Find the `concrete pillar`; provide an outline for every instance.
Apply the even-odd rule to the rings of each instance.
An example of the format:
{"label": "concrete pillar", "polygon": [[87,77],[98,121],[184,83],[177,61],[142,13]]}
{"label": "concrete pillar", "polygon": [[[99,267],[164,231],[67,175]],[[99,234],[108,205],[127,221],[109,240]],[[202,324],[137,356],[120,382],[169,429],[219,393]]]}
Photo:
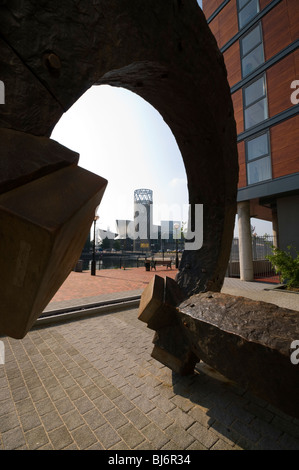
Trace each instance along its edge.
{"label": "concrete pillar", "polygon": [[272,209],[272,223],[273,241],[273,245],[278,248],[278,222],[277,213],[276,209]]}
{"label": "concrete pillar", "polygon": [[248,201],[238,202],[238,219],[239,241],[239,249],[240,271],[240,279],[244,281],[252,281],[254,277],[253,272],[252,242],[251,235],[250,212],[250,202]]}

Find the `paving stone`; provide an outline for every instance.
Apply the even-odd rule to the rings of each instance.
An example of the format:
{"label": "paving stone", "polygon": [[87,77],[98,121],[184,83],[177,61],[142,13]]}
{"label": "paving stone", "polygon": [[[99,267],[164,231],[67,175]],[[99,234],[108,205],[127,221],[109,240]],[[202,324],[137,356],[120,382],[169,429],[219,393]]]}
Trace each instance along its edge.
{"label": "paving stone", "polygon": [[244,423],[237,419],[237,421],[236,419],[231,427],[235,430],[242,436],[253,443],[255,443],[261,438],[261,434],[252,427],[249,425]]}
{"label": "paving stone", "polygon": [[[31,398],[27,398],[27,399],[20,401],[15,404],[16,409],[19,416],[30,412],[34,412],[35,411],[35,407],[33,402]],[[0,411],[1,409],[1,403],[0,405]],[[1,411],[0,414],[1,416]]]}
{"label": "paving stone", "polygon": [[42,416],[42,422],[44,427],[46,431],[47,432],[51,431],[63,425],[63,422],[59,414],[56,411],[52,412],[54,411],[51,412],[46,414]]}
{"label": "paving stone", "polygon": [[102,413],[104,413],[114,408],[115,406],[114,404],[110,399],[105,396],[100,396],[100,397],[93,400],[93,402]]}
{"label": "paving stone", "polygon": [[293,437],[284,433],[279,439],[278,441],[278,445],[279,445],[281,449],[286,450],[299,450],[299,441]]}
{"label": "paving stone", "polygon": [[135,405],[129,400],[122,395],[113,400],[113,403],[124,413],[126,413],[135,408]]}
{"label": "paving stone", "polygon": [[120,436],[112,427],[109,423],[105,424],[94,431],[98,439],[105,449],[109,449],[116,444],[121,441],[121,437]]}
{"label": "paving stone", "polygon": [[299,439],[299,426],[293,422],[294,421],[284,419],[279,416],[275,416],[271,423],[275,428],[292,436],[298,439]]}
{"label": "paving stone", "polygon": [[84,397],[85,395],[82,389],[77,384],[66,389],[66,392],[70,399],[72,400],[76,400],[76,399]]}
{"label": "paving stone", "polygon": [[163,411],[167,413],[174,409],[177,406],[171,401],[164,397],[159,395],[159,396],[154,397],[151,401],[159,408],[163,410]]}
{"label": "paving stone", "polygon": [[246,400],[242,400],[239,396],[238,399],[237,399],[226,408],[227,412],[229,413],[237,419],[243,422],[244,423],[248,424],[253,420],[254,416],[254,415],[245,409],[245,407],[248,403],[248,401]]}
{"label": "paving stone", "polygon": [[277,440],[283,433],[282,431],[272,426],[268,423],[264,421],[259,418],[254,418],[252,422],[250,424],[250,428],[254,429],[257,432],[261,435],[265,435],[270,438],[275,439]]}
{"label": "paving stone", "polygon": [[193,437],[207,448],[209,449],[210,448],[215,444],[218,439],[218,437],[213,433],[205,427],[203,426],[199,423],[194,423],[188,430],[188,431]]}
{"label": "paving stone", "polygon": [[270,411],[264,407],[260,406],[260,404],[252,403],[247,403],[249,404],[245,406],[245,410],[257,417],[269,423],[273,420],[274,414]]}
{"label": "paving stone", "polygon": [[84,395],[84,396],[79,398],[73,402],[81,414],[83,414],[93,409],[94,407],[94,405],[90,399],[89,401],[89,398]]}
{"label": "paving stone", "polygon": [[202,444],[202,443],[197,440],[196,439],[193,443],[186,448],[187,451],[195,451],[210,450]]}
{"label": "paving stone", "polygon": [[104,392],[106,396],[112,400],[122,395],[122,392],[121,392],[115,387],[111,384],[109,386],[102,388],[103,394]]}
{"label": "paving stone", "polygon": [[184,411],[187,412],[193,408],[194,406],[194,402],[193,404],[190,400],[179,395],[177,395],[172,398],[171,399],[172,403],[173,403]]}
{"label": "paving stone", "polygon": [[29,398],[29,393],[27,389],[23,387],[18,388],[13,390],[11,390],[12,396],[14,401],[17,402],[24,399]]}
{"label": "paving stone", "polygon": [[122,393],[128,397],[128,398],[132,400],[137,397],[141,396],[141,391],[140,391],[131,385],[129,384],[126,385],[122,387],[121,388]]}
{"label": "paving stone", "polygon": [[90,447],[86,448],[86,450],[90,450],[95,451],[104,450],[103,446],[98,442],[95,442],[97,443],[91,445]]}
{"label": "paving stone", "polygon": [[130,423],[128,423],[118,429],[118,432],[121,437],[131,449],[135,448],[145,440],[144,436]]}
{"label": "paving stone", "polygon": [[116,408],[113,409],[105,413],[105,419],[116,429],[128,423],[128,420],[122,412]]}
{"label": "paving stone", "polygon": [[21,424],[24,432],[25,432],[41,425],[41,421],[39,416],[36,411],[30,411],[29,413],[23,414],[20,417]]}
{"label": "paving stone", "polygon": [[153,445],[155,449],[161,449],[170,439],[170,437],[166,434],[157,426],[153,423],[151,423],[141,430],[143,431],[142,432],[149,442]]}
{"label": "paving stone", "polygon": [[280,446],[277,440],[267,436],[265,436],[261,438],[261,439],[257,444],[257,448],[261,450],[284,450],[283,447]]}
{"label": "paving stone", "polygon": [[91,446],[97,442],[97,440],[95,436],[91,430],[87,425],[80,426],[82,427],[77,428],[71,432],[73,438],[75,442],[79,449],[83,450],[86,449]]}
{"label": "paving stone", "polygon": [[[38,427],[33,429],[26,432],[25,434],[25,438],[28,445],[31,450],[34,450],[38,449],[46,444],[48,444],[49,440],[47,435],[42,425]],[[54,448],[59,448],[54,446]]]}
{"label": "paving stone", "polygon": [[93,380],[96,385],[100,388],[102,389],[103,388],[111,385],[111,382],[103,376],[101,375],[97,375],[99,376],[94,377]]}
{"label": "paving stone", "polygon": [[137,429],[141,430],[150,423],[150,421],[146,415],[143,412],[136,408],[133,408],[135,409],[129,411],[126,415],[128,418],[134,425]]}
{"label": "paving stone", "polygon": [[234,446],[235,446],[238,441],[239,441],[241,436],[238,432],[231,428],[226,426],[219,422],[215,421],[214,421],[211,427],[211,432],[212,432],[221,439],[228,443],[229,445]]}
{"label": "paving stone", "polygon": [[76,383],[74,379],[68,374],[68,375],[59,379],[60,384],[64,389],[65,390],[72,387],[76,385]]}
{"label": "paving stone", "polygon": [[154,409],[155,408],[155,404],[150,400],[146,397],[141,395],[137,397],[132,400],[135,405],[139,408],[145,413],[147,413]]}
{"label": "paving stone", "polygon": [[[131,450],[124,441],[120,440],[122,441],[120,441],[116,444],[109,448],[111,449],[108,450],[112,451],[117,450],[125,450],[123,451]],[[137,446],[136,451],[138,448]]]}
{"label": "paving stone", "polygon": [[106,423],[106,420],[104,416],[97,408],[93,408],[93,409],[89,411],[84,414],[84,419],[92,430],[94,430]]}
{"label": "paving stone", "polygon": [[59,412],[61,416],[62,415],[74,409],[74,405],[70,399],[68,398],[62,398],[59,400],[55,401],[55,405]]}
{"label": "paving stone", "polygon": [[37,402],[35,402],[34,406],[35,406],[40,416],[42,416],[48,413],[54,412],[55,410],[54,404],[53,403],[50,398],[47,397],[47,398],[41,400]]}
{"label": "paving stone", "polygon": [[[33,401],[38,401],[48,397],[48,395],[44,387],[42,386],[40,386],[30,390],[30,394],[32,398]],[[57,396],[59,395],[58,390],[56,392],[56,389],[54,395]],[[64,391],[62,389],[61,394],[62,395],[64,395]]]}
{"label": "paving stone", "polygon": [[48,434],[51,442],[55,450],[60,450],[65,448],[74,442],[71,435],[65,425],[62,426],[49,432]]}
{"label": "paving stone", "polygon": [[5,432],[18,427],[20,424],[18,417],[15,411],[14,411],[12,412],[11,412],[2,416],[0,422],[0,432],[5,433]]}
{"label": "paving stone", "polygon": [[174,441],[179,445],[181,446],[181,449],[185,449],[192,444],[195,440],[194,436],[192,435],[182,427],[175,423],[170,426],[164,431],[168,438]]}
{"label": "paving stone", "polygon": [[167,414],[169,418],[170,418],[185,429],[187,429],[195,422],[195,418],[191,415],[186,413],[182,410],[178,408],[175,408],[172,410]]}
{"label": "paving stone", "polygon": [[147,440],[144,440],[142,443],[137,446],[134,450],[138,450],[152,451],[156,450],[152,443]]}
{"label": "paving stone", "polygon": [[175,442],[171,440],[169,440],[165,445],[161,447],[161,450],[172,450],[170,451],[178,450],[182,450],[181,446]]}
{"label": "paving stone", "polygon": [[[80,414],[77,410],[73,409],[63,415],[63,421],[68,430],[71,431],[83,425],[85,422],[81,415]],[[88,414],[87,412],[85,416]]]}
{"label": "paving stone", "polygon": [[169,426],[174,423],[174,420],[167,414],[163,411],[157,408],[152,409],[147,415],[150,420],[154,422],[159,428],[163,430]]}
{"label": "paving stone", "polygon": [[2,441],[3,449],[8,450],[14,450],[24,446],[27,447],[25,438],[21,428],[15,428],[3,433],[2,434]]}

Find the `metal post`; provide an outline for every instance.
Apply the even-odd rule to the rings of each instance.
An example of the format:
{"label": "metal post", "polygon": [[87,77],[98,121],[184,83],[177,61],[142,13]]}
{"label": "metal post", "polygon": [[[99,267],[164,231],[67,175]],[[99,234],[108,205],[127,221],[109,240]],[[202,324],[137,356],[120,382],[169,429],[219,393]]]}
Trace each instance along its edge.
{"label": "metal post", "polygon": [[176,264],[176,268],[177,270],[179,265],[178,254],[178,242],[177,231],[179,227],[179,225],[180,224],[176,223],[175,222],[174,227],[176,231],[176,262],[175,266]]}
{"label": "metal post", "polygon": [[95,241],[96,223],[97,219],[100,217],[96,216],[94,218],[94,229],[93,246],[92,260],[91,267],[91,275],[95,276],[96,274],[96,268],[95,251]]}

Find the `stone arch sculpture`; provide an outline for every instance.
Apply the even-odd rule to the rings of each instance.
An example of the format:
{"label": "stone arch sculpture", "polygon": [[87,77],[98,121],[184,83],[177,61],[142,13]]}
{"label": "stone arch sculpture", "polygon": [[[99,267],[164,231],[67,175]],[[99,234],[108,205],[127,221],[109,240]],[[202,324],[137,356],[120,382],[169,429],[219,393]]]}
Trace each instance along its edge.
{"label": "stone arch sculpture", "polygon": [[[230,252],[236,208],[238,170],[235,119],[223,58],[196,0],[67,0],[10,2],[3,0],[0,4],[0,79],[5,91],[5,104],[0,104],[0,227],[1,293],[0,334],[22,339],[26,334],[71,270],[80,253],[107,182],[101,178],[78,167],[78,155],[49,139],[51,132],[62,114],[91,86],[105,84],[124,87],[138,94],[158,110],[172,131],[182,154],[187,174],[190,205],[203,204],[203,248],[184,252],[175,286],[168,279],[165,286],[157,276],[141,298],[140,319],[156,330],[154,356],[179,373],[189,373],[200,358],[233,379],[238,379],[243,386],[251,386],[255,392],[299,418],[296,393],[299,387],[298,376],[290,364],[287,345],[298,335],[298,313],[279,309],[225,296],[220,293]],[[284,376],[279,385],[276,378]]]}

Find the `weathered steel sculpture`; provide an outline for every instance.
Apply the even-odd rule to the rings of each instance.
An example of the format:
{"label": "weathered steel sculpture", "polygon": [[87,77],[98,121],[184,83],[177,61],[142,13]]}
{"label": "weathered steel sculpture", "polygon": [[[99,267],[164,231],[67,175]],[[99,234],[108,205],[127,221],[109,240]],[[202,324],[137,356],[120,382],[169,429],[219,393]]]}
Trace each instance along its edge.
{"label": "weathered steel sculpture", "polygon": [[[141,318],[157,331],[154,352],[155,357],[181,373],[190,371],[199,357],[211,362],[216,367],[227,363],[209,341],[216,331],[223,342],[229,336],[218,312],[226,318],[230,302],[220,296],[201,292],[219,292],[222,286],[230,252],[236,208],[238,169],[235,119],[223,58],[196,0],[86,0],[78,2],[71,0],[45,2],[26,0],[20,2],[0,2],[0,80],[5,84],[5,104],[0,105],[1,146],[0,151],[0,240],[1,277],[0,282],[0,333],[19,338],[24,336],[76,262],[106,185],[106,181],[77,167],[78,155],[60,146],[49,138],[54,127],[63,113],[91,86],[105,84],[124,87],[138,94],[158,110],[172,131],[180,149],[187,173],[190,205],[203,204],[203,248],[184,252],[175,288],[163,291],[163,305],[141,308]],[[202,318],[202,306],[212,306],[218,323],[209,326],[206,317]],[[196,323],[188,299],[197,294],[200,302],[192,300],[198,312]],[[231,357],[237,358],[241,348],[231,348]],[[240,298],[235,305],[243,306],[247,303]],[[238,326],[238,314],[233,316]],[[182,311],[178,316],[178,304]],[[188,304],[181,304],[183,298]]]}
{"label": "weathered steel sculpture", "polygon": [[225,376],[291,415],[299,418],[298,394],[299,386],[299,377],[298,366],[291,362],[291,345],[299,336],[299,312],[281,308],[272,304],[215,292],[208,292],[196,294],[185,300],[176,282],[171,279],[156,276],[143,292],[140,305],[139,319],[147,323],[148,327],[156,331],[153,341],[154,347],[151,356],[181,375],[193,374],[196,363],[201,360],[217,370]]}
{"label": "weathered steel sculpture", "polygon": [[[74,2],[73,0],[55,1],[45,4],[36,0],[26,0],[21,3],[0,2],[0,43],[1,79],[5,86],[5,105],[0,106],[0,127],[7,130],[0,151],[0,157],[9,168],[2,180],[3,190],[13,189],[2,195],[3,201],[0,210],[6,213],[15,209],[5,206],[13,190],[20,217],[30,210],[22,205],[23,192],[32,184],[37,188],[34,196],[41,220],[37,222],[47,225],[47,216],[54,223],[61,209],[59,201],[54,198],[52,204],[36,200],[36,192],[43,194],[43,178],[34,179],[43,174],[59,179],[59,171],[68,172],[67,168],[53,172],[58,155],[64,160],[66,152],[49,140],[44,145],[49,148],[47,162],[43,159],[44,150],[40,150],[39,172],[32,169],[32,152],[37,156],[38,136],[48,137],[62,114],[91,86],[105,84],[124,87],[135,92],[153,105],[161,114],[171,129],[180,148],[187,172],[190,204],[204,204],[204,244],[202,249],[184,254],[178,281],[187,295],[203,289],[219,290],[222,284],[230,249],[236,206],[236,191],[238,171],[235,122],[223,58],[196,1],[166,0],[103,0]],[[22,284],[18,290],[13,288],[15,272],[22,266],[24,279],[32,253],[28,248],[36,242],[34,236],[20,248],[21,225],[15,228],[16,241],[8,244],[9,222],[4,218],[1,226],[2,242],[1,272],[7,276],[9,263],[13,264],[8,279],[0,284],[2,300],[9,285],[5,304],[1,303],[0,320],[0,333],[21,337],[28,331],[38,313],[66,276],[78,253],[78,248],[58,254],[54,245],[52,254],[62,260],[54,264],[51,278],[58,280],[51,287],[44,272],[49,269],[50,257],[31,279],[33,294],[25,308],[25,302],[28,285]],[[98,190],[88,196],[95,202],[85,221],[77,221],[86,236],[86,226],[92,222],[92,212],[100,200],[105,182],[98,180]],[[77,175],[77,186],[70,189],[69,197],[76,194],[79,203],[84,182],[80,185],[81,173]],[[15,166],[19,167],[22,160],[21,177],[16,179],[13,174]],[[43,302],[35,299],[45,287]],[[69,257],[66,269],[61,269],[64,257]],[[16,305],[9,300],[17,297],[24,300]],[[19,145],[14,146],[15,136],[7,131],[14,132]],[[41,277],[45,284],[40,286]]]}

